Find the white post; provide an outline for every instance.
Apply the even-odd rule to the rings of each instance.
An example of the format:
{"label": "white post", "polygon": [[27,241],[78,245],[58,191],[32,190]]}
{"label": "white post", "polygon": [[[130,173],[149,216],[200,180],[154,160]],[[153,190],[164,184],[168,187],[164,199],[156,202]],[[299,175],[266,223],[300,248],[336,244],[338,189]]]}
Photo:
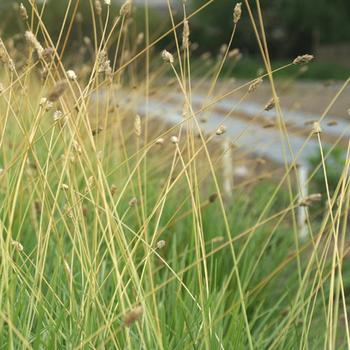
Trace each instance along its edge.
{"label": "white post", "polygon": [[[304,164],[298,167],[299,195],[299,199],[302,200],[307,197],[308,193],[308,182],[307,184],[308,176],[308,170],[307,166]],[[307,238],[308,233],[308,229],[307,222],[306,223],[308,212],[308,208],[305,206],[299,206],[298,208],[297,217],[299,232],[299,237],[303,240]]]}
{"label": "white post", "polygon": [[233,186],[233,157],[232,146],[229,139],[225,138],[223,142],[223,160],[222,158],[223,164],[223,190],[225,198],[229,199],[232,198]]}

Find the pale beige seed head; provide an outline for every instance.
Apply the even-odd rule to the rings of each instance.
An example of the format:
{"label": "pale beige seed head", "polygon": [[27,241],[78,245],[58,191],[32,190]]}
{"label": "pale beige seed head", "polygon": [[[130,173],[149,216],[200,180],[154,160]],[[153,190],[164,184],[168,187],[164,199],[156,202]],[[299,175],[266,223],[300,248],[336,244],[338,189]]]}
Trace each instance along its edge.
{"label": "pale beige seed head", "polygon": [[130,0],[126,0],[124,4],[121,6],[120,11],[120,16],[127,16],[131,13],[132,5],[132,1]]}
{"label": "pale beige seed head", "polygon": [[319,193],[314,193],[316,194],[311,194],[308,196],[304,198],[299,202],[299,206],[308,207],[314,204],[315,203],[320,202],[322,198],[322,195]]}
{"label": "pale beige seed head", "polygon": [[166,245],[166,244],[165,240],[162,240],[158,241],[156,245],[158,249],[163,249]]}
{"label": "pale beige seed head", "polygon": [[94,5],[97,16],[100,16],[102,13],[102,6],[100,0],[95,0]]}
{"label": "pale beige seed head", "polygon": [[234,8],[233,15],[233,20],[234,24],[237,24],[241,17],[242,13],[242,8],[241,10],[242,4],[243,3],[237,3]]}
{"label": "pale beige seed head", "polygon": [[30,44],[36,51],[40,59],[42,58],[44,49],[35,36],[31,31],[26,31],[25,33],[25,37],[26,39]]}
{"label": "pale beige seed head", "polygon": [[189,37],[190,33],[189,24],[187,19],[185,19],[183,23],[183,48],[186,49],[189,47]]}
{"label": "pale beige seed head", "polygon": [[178,137],[176,136],[172,136],[170,140],[173,144],[177,144],[179,141]]}
{"label": "pale beige seed head", "polygon": [[66,73],[69,80],[74,81],[78,78],[77,77],[76,73],[72,70],[68,70]]}
{"label": "pale beige seed head", "polygon": [[11,243],[11,244],[18,252],[22,252],[23,250],[23,246],[20,242],[13,240]]}
{"label": "pale beige seed head", "polygon": [[128,327],[130,326],[138,320],[140,319],[143,313],[143,309],[142,306],[138,306],[128,312],[124,315],[123,320],[124,325]]}
{"label": "pale beige seed head", "polygon": [[137,35],[136,44],[136,45],[140,45],[144,40],[144,34],[145,33],[141,32]]}
{"label": "pale beige seed head", "polygon": [[156,145],[163,145],[164,143],[164,138],[158,138],[155,142]]}
{"label": "pale beige seed head", "polygon": [[222,125],[220,125],[216,131],[216,135],[221,136],[219,135],[223,135],[226,131],[226,129],[227,131],[226,126]]}
{"label": "pale beige seed head", "polygon": [[239,48],[235,48],[231,50],[230,50],[228,54],[228,57],[237,61],[241,59],[242,58],[242,54]]}
{"label": "pale beige seed head", "polygon": [[310,62],[310,61],[314,59],[314,56],[309,54],[303,54],[305,55],[298,56],[293,60],[293,64],[297,64],[295,65],[302,64],[306,64]]}
{"label": "pale beige seed head", "polygon": [[141,118],[138,114],[137,116],[136,114],[134,122],[134,127],[135,135],[138,137],[140,137],[142,132],[141,122]]}
{"label": "pale beige seed head", "polygon": [[21,3],[19,9],[19,13],[21,17],[24,21],[27,21],[28,19],[28,14],[26,9],[24,5],[22,4],[24,3]]}
{"label": "pale beige seed head", "polygon": [[319,134],[323,131],[322,130],[320,123],[317,121],[316,120],[313,124],[313,128],[312,130],[313,134]]}
{"label": "pale beige seed head", "polygon": [[111,0],[104,0],[105,5],[110,6],[111,4]]}
{"label": "pale beige seed head", "polygon": [[63,116],[63,114],[61,110],[56,110],[54,113],[53,118],[55,122],[57,122],[61,120],[62,120]]}
{"label": "pale beige seed head", "polygon": [[174,58],[172,54],[166,50],[163,50],[161,54],[162,58],[164,61],[169,63],[172,64],[174,63]]}

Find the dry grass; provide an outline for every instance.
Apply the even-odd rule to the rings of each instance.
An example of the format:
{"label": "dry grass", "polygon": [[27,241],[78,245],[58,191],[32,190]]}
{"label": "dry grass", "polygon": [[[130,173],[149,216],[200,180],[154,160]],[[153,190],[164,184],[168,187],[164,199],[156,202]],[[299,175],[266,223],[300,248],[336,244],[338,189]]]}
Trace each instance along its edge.
{"label": "dry grass", "polygon": [[[58,40],[54,41],[43,20],[46,8],[30,1],[20,6],[18,16],[24,25],[15,44],[13,38],[0,42],[1,79],[0,190],[1,205],[0,230],[0,349],[59,349],[175,349],[179,348],[232,349],[345,349],[350,347],[348,318],[349,268],[348,210],[349,206],[349,156],[333,192],[328,183],[327,157],[320,125],[341,94],[347,89],[350,78],[344,82],[312,128],[306,126],[302,135],[304,142],[297,154],[292,146],[293,133],[287,127],[274,74],[295,64],[308,63],[314,57],[307,55],[298,57],[287,65],[272,71],[260,2],[255,18],[248,0],[232,6],[232,35],[211,68],[195,70],[192,66],[191,19],[214,0],[206,1],[199,9],[190,9],[185,1],[181,4],[182,18],[178,23],[168,2],[171,26],[159,35],[149,32],[150,18],[145,9],[145,28],[139,33],[133,20],[133,5],[129,0],[118,11],[105,2],[88,0],[92,21],[91,33],[79,43],[80,49],[73,55],[68,49],[72,32],[80,15],[75,1],[69,1]],[[276,116],[271,124],[284,157],[283,164],[253,156],[276,140],[267,139],[248,148],[239,146],[240,140],[261,122],[264,108],[249,120],[244,131],[233,136],[226,124],[234,117],[240,104],[257,92],[264,79],[271,85],[271,99],[265,106],[266,111],[273,109]],[[218,83],[227,60],[241,59],[241,52],[232,49],[241,16],[249,16],[265,66],[264,72],[233,89]],[[302,197],[297,165],[309,140],[317,141],[325,181],[326,199],[315,193]],[[204,127],[224,99],[235,95],[239,99],[209,133]],[[307,239],[299,238],[298,217],[301,206],[306,219]],[[155,45],[168,36],[173,44],[162,51]],[[182,121],[174,123],[167,117],[172,110]],[[204,100],[198,105],[196,94],[205,88]],[[312,168],[307,181],[311,183],[317,170]],[[334,147],[344,141],[340,137],[332,143]],[[210,60],[204,56],[202,67]],[[164,114],[155,111],[160,105]]]}

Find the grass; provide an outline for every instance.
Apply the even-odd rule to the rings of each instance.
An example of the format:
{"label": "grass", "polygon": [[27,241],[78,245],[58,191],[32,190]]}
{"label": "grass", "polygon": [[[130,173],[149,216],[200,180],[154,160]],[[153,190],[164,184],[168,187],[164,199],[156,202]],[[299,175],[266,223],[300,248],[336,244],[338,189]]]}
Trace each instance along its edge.
{"label": "grass", "polygon": [[[345,160],[334,191],[329,191],[326,163],[329,153],[323,151],[322,134],[314,135],[311,130],[306,140],[314,137],[320,144],[320,157],[314,167],[323,169],[324,198],[317,212],[307,211],[308,238],[300,239],[297,221],[300,199],[300,184],[296,175],[297,154],[293,156],[294,162],[279,164],[253,157],[250,150],[233,147],[230,142],[238,143],[240,136],[230,139],[220,125],[209,134],[202,131],[198,114],[210,111],[228,92],[216,89],[217,80],[224,75],[229,48],[210,66],[191,61],[190,46],[181,47],[182,39],[175,30],[176,23],[159,35],[149,32],[147,9],[144,14],[146,26],[141,37],[130,20],[133,14],[126,9],[119,15],[102,3],[102,14],[97,14],[95,2],[89,1],[93,23],[89,37],[79,44],[80,50],[72,54],[62,49],[70,45],[70,34],[75,27],[76,6],[69,0],[58,41],[54,43],[41,18],[43,9],[31,2],[25,4],[28,14],[20,40],[1,42],[0,141],[0,231],[0,349],[320,349],[347,349],[350,345],[347,301],[350,287],[348,259],[349,156]],[[182,99],[183,121],[174,125],[141,108],[159,100],[165,104],[167,91],[176,92]],[[289,151],[289,135],[284,123],[264,36],[256,31],[266,72],[263,76],[271,84],[282,147]],[[207,104],[198,111],[192,100],[197,88],[209,81]],[[172,46],[166,48],[174,59],[161,60],[161,52],[154,51],[154,44],[164,36],[172,37]],[[229,173],[234,164],[252,169],[251,176],[242,179]],[[190,14],[183,3],[184,20],[210,5],[210,1]],[[249,85],[256,81],[255,70],[248,83],[239,87],[247,97]],[[242,7],[243,15],[249,16],[250,8],[247,0]],[[348,78],[330,106],[350,83]],[[24,41],[25,30],[33,33],[29,42]],[[263,26],[262,15],[251,24]],[[289,62],[281,71],[294,67]],[[233,25],[232,40],[238,24]],[[320,111],[321,120],[328,111]],[[190,80],[197,73],[200,79]]]}

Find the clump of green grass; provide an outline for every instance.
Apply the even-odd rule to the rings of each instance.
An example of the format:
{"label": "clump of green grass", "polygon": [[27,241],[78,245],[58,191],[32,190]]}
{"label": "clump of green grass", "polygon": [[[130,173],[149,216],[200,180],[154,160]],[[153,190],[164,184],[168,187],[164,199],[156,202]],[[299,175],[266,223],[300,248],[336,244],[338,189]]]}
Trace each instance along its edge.
{"label": "clump of green grass", "polygon": [[[255,173],[248,179],[235,180],[230,193],[222,190],[222,168],[227,160],[221,145],[227,135],[225,125],[220,123],[210,136],[203,132],[197,115],[215,104],[214,93],[228,57],[241,15],[250,15],[249,3],[234,7],[231,40],[220,55],[217,63],[202,76],[204,82],[209,81],[208,104],[197,112],[192,101],[193,88],[202,81],[192,81],[190,30],[191,18],[210,4],[210,0],[191,13],[183,2],[183,22],[176,24],[169,4],[170,29],[159,37],[172,36],[173,45],[161,53],[151,51],[158,39],[151,40],[147,8],[144,13],[146,26],[141,34],[134,31],[132,1],[127,1],[120,11],[114,12],[107,2],[89,1],[93,27],[74,56],[66,52],[72,30],[76,27],[77,7],[69,0],[58,41],[54,42],[42,18],[45,9],[31,1],[20,7],[20,15],[26,28],[19,36],[18,43],[0,41],[1,74],[0,195],[1,202],[0,241],[0,336],[2,348],[53,349],[57,348],[174,349],[181,348],[232,349],[345,348],[350,345],[347,318],[348,269],[345,263],[349,250],[346,234],[347,230],[348,191],[347,160],[337,186],[338,206],[329,192],[324,202],[328,207],[323,216],[308,214],[309,240],[299,240],[295,213],[299,205],[299,184],[294,178],[296,166],[287,163],[275,170],[272,163],[258,160]],[[147,112],[138,115],[139,104],[151,105],[154,97],[161,99],[165,89],[178,91],[183,100],[183,121],[173,126]],[[264,35],[256,30],[266,72],[241,87],[251,93],[257,90],[262,78],[269,79],[282,138],[287,140]],[[246,165],[253,162],[246,152],[237,147],[232,150],[236,160]],[[185,35],[179,36],[175,28],[183,28]],[[322,154],[319,164],[323,167],[326,156]],[[258,20],[263,31],[262,17]]]}

